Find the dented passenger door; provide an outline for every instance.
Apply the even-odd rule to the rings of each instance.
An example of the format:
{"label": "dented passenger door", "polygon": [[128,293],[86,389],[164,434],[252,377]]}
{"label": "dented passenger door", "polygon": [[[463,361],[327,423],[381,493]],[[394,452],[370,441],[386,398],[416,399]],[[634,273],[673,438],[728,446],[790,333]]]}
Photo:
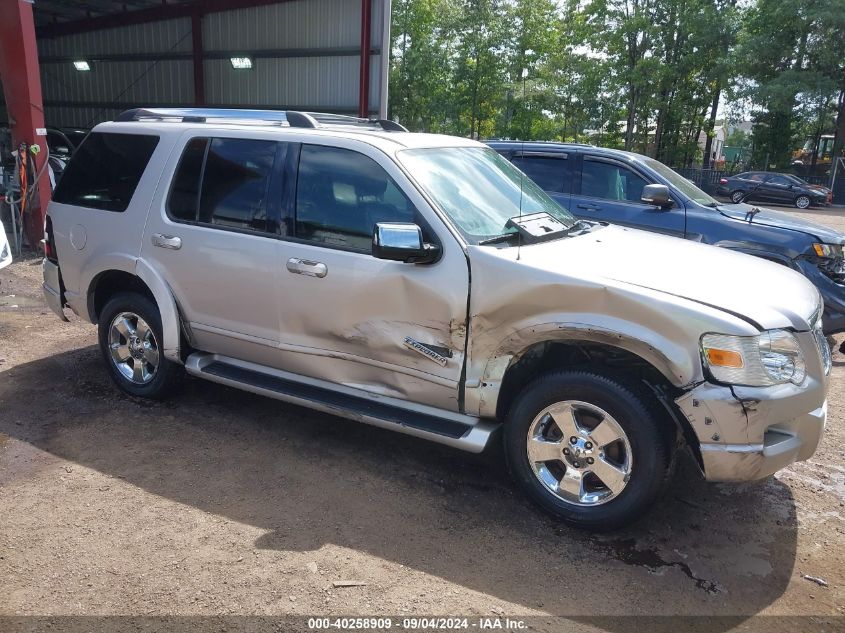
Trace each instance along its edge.
{"label": "dented passenger door", "polygon": [[[463,251],[400,171],[385,154],[350,143],[351,147],[326,146],[315,143],[301,143],[288,166],[286,207],[288,211],[287,234],[280,243],[279,300],[282,369],[375,393],[457,411],[460,378],[464,360],[469,283],[467,263]],[[437,262],[419,265],[378,259],[371,254],[373,226],[379,222],[418,223],[426,240],[439,244],[442,254]]]}

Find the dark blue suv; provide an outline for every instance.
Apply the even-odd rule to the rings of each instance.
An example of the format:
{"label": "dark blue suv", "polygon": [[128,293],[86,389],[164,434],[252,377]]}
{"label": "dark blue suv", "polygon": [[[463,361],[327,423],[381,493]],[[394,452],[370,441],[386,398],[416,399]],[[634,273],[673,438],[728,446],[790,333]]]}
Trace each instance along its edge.
{"label": "dark blue suv", "polygon": [[660,162],[639,154],[578,144],[510,141],[491,141],[487,144],[514,163],[562,206],[580,218],[629,226],[728,248],[774,261],[799,271],[814,283],[823,296],[825,307],[823,325],[826,335],[845,331],[845,234],[788,214],[746,204],[724,204],[716,200]]}

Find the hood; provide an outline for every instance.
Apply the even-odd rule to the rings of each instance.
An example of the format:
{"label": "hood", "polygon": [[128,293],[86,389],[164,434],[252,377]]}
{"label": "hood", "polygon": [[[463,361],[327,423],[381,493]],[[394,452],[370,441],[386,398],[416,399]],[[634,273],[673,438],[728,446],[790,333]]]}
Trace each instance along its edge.
{"label": "hood", "polygon": [[750,321],[762,329],[784,328],[807,329],[820,304],[820,293],[804,276],[783,266],[755,257],[686,240],[615,226],[605,226],[583,235],[521,247],[520,262],[525,265],[570,275],[575,271],[583,278],[600,284],[602,279],[642,287],[669,294],[720,309]]}
{"label": "hood", "polygon": [[775,227],[805,233],[817,241],[830,244],[845,244],[845,234],[797,216],[752,204],[743,203],[741,204],[720,204],[717,209],[723,216],[746,222],[745,217],[748,212],[755,208],[761,209],[753,218],[753,224]]}

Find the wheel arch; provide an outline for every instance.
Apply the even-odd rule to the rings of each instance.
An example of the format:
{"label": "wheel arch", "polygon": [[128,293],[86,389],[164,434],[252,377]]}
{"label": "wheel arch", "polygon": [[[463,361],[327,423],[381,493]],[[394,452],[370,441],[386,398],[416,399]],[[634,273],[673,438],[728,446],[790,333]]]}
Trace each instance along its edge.
{"label": "wheel arch", "polygon": [[[701,460],[698,437],[674,401],[688,390],[690,384],[679,380],[678,365],[651,345],[616,334],[577,331],[532,343],[510,357],[496,384],[497,390],[494,410],[489,412],[500,420],[505,420],[508,411],[522,389],[537,376],[565,368],[584,369],[609,375],[624,377],[634,381],[665,414],[663,421],[674,436],[676,446],[687,445],[700,466]],[[481,389],[493,387],[492,376],[485,376]]]}
{"label": "wheel arch", "polygon": [[121,269],[107,269],[94,276],[89,284],[87,294],[87,307],[91,322],[98,323],[100,312],[110,298],[117,292],[136,292],[151,299],[158,307],[162,324],[163,350],[165,358],[181,364],[182,332],[182,320],[180,316],[178,306],[168,285],[160,275],[142,261],[137,261],[134,273]]}

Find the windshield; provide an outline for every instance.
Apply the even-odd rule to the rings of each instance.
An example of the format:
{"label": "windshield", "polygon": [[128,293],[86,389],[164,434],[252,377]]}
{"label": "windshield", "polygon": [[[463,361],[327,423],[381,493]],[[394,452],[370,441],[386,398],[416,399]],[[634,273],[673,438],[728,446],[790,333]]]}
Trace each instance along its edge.
{"label": "windshield", "polygon": [[505,226],[510,218],[531,213],[546,212],[558,220],[567,228],[574,226],[578,220],[557,204],[530,179],[492,149],[479,147],[405,149],[396,154],[417,182],[452,221],[470,243],[476,244],[486,239],[508,233],[515,233],[517,229]]}
{"label": "windshield", "polygon": [[715,207],[718,203],[716,200],[700,189],[693,183],[659,161],[646,157],[642,157],[642,161],[661,176],[685,196],[696,203],[706,206]]}

